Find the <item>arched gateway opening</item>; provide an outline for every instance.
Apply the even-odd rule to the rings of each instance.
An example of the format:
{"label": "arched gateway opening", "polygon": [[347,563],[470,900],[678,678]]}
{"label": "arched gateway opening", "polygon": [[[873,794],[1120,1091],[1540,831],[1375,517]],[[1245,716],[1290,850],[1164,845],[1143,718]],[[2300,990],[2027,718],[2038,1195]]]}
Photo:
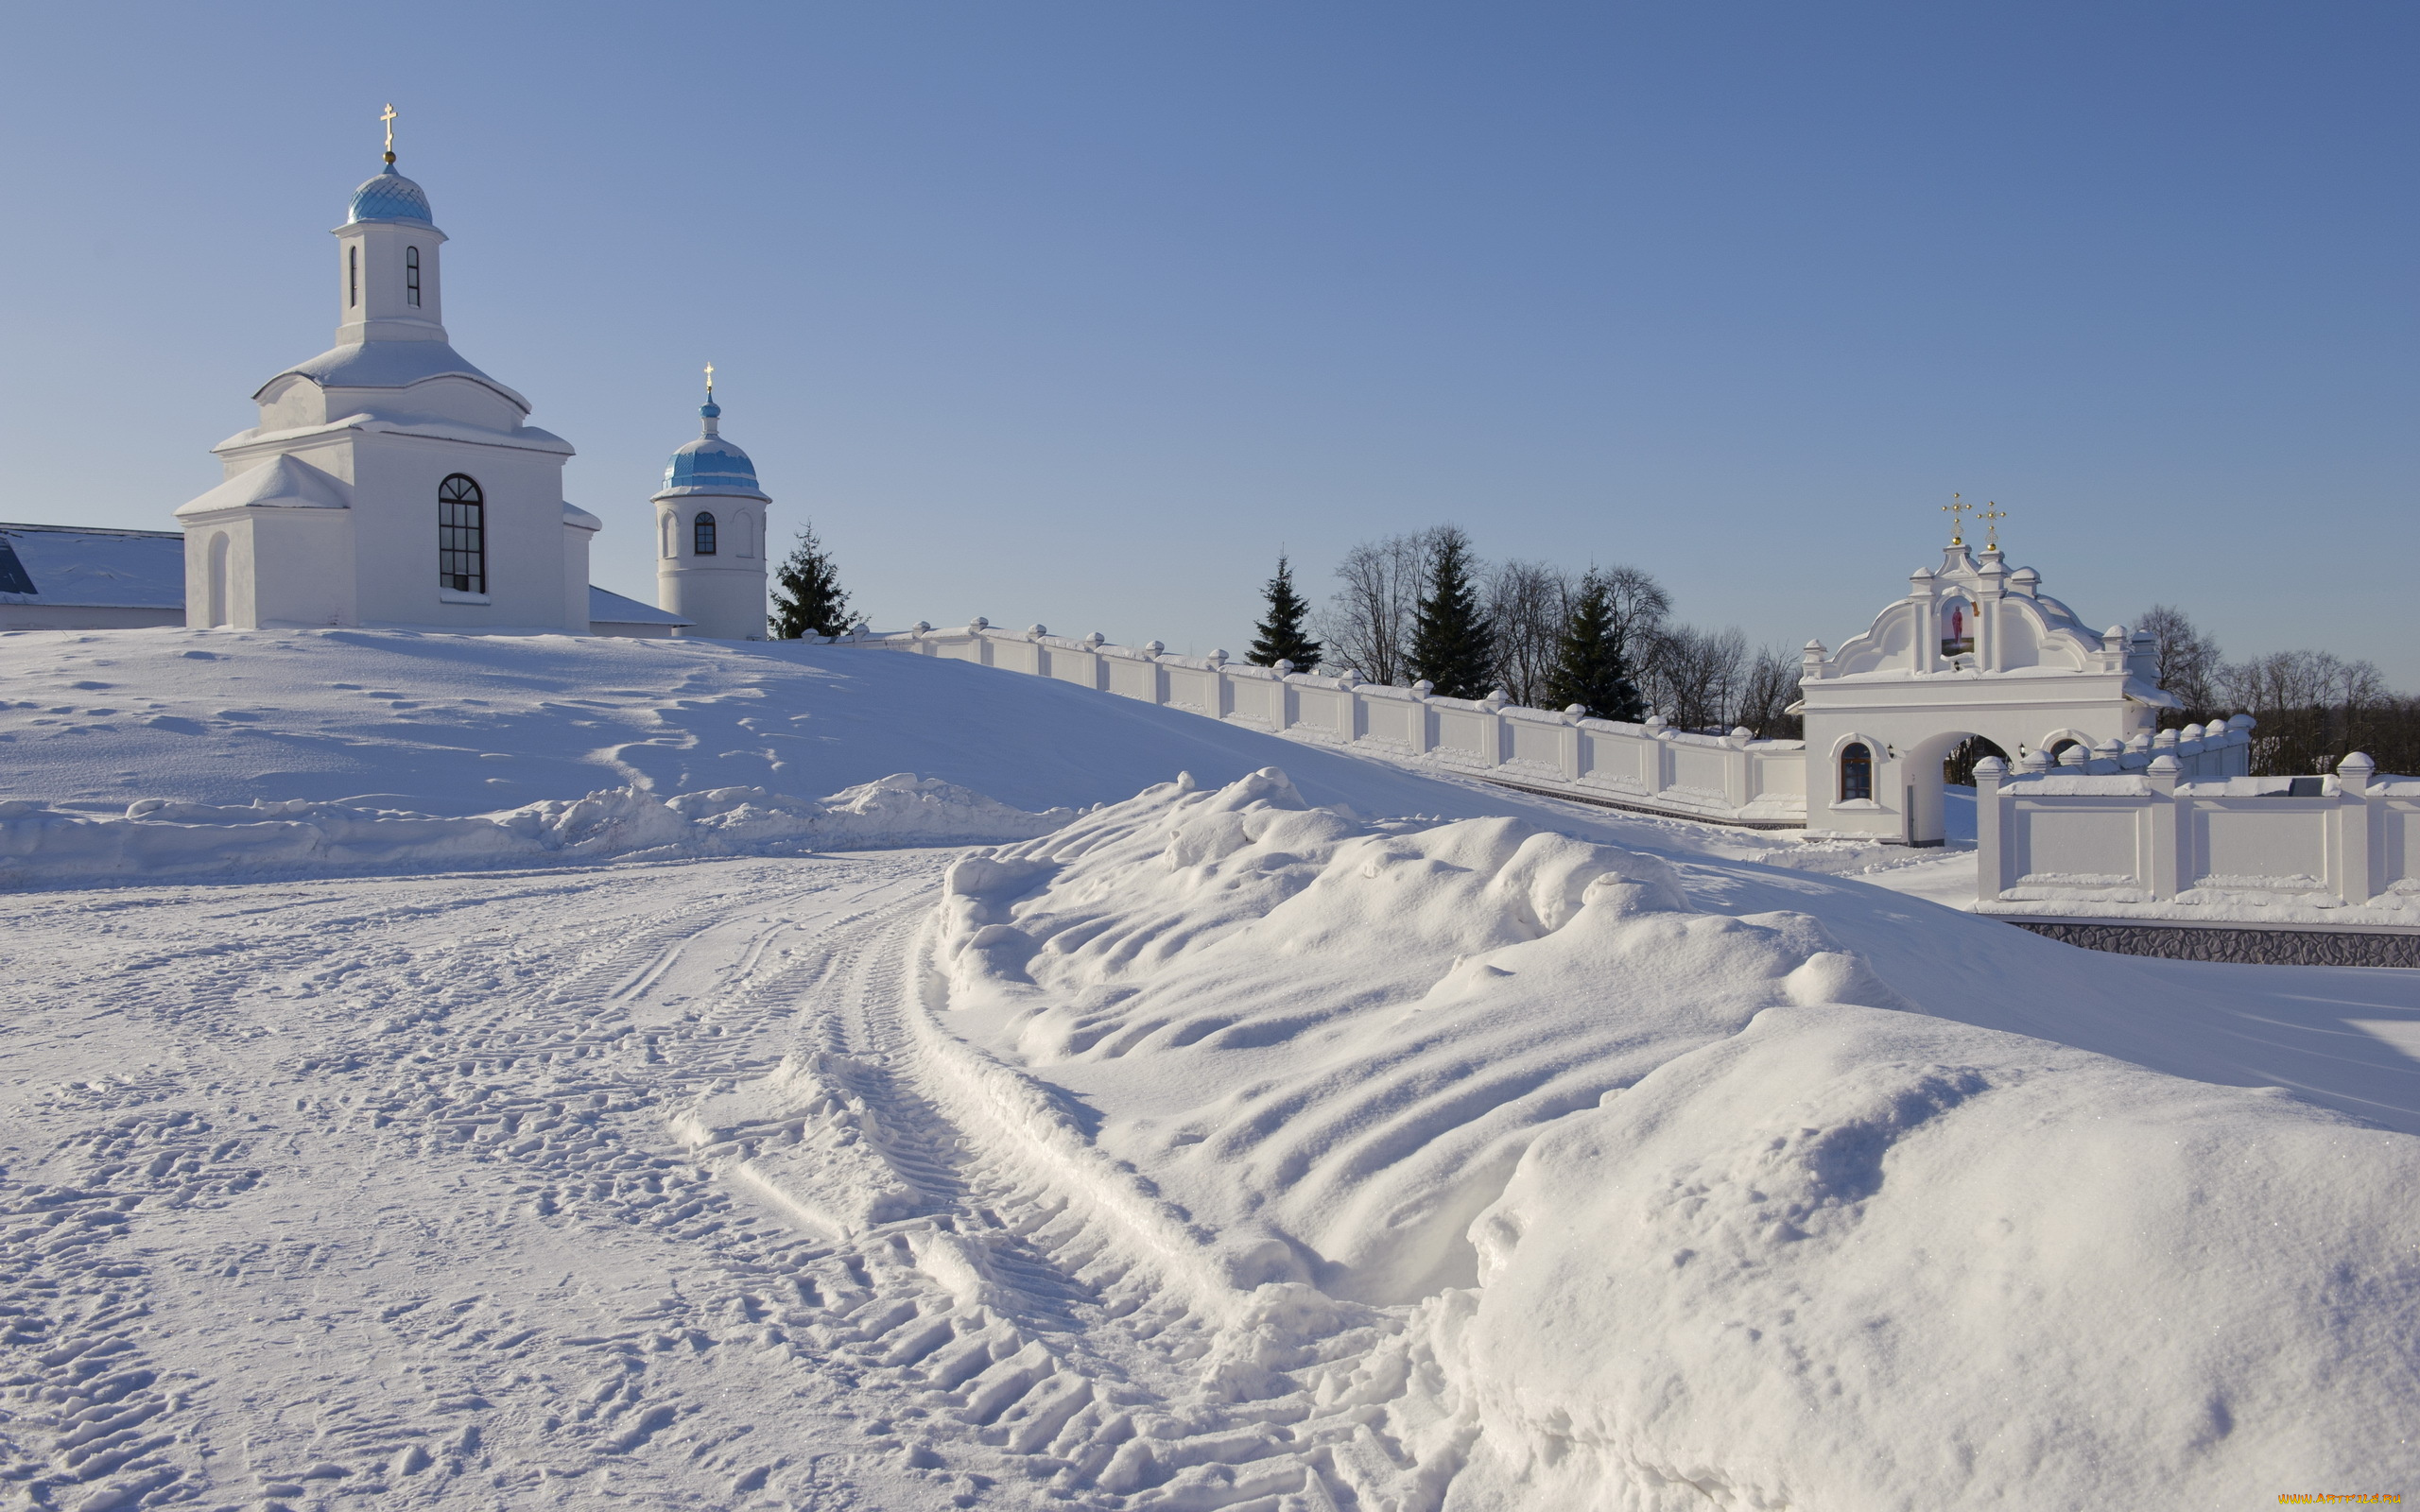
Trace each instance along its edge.
{"label": "arched gateway opening", "polygon": [[[1915,845],[1939,845],[1951,838],[1973,837],[1972,788],[1974,765],[1988,755],[2007,762],[2010,754],[1996,742],[1971,731],[1952,730],[1930,736],[1908,749],[1901,766],[1908,841]],[[1953,786],[1964,790],[1959,795],[1961,811],[1954,818],[1950,812]]]}

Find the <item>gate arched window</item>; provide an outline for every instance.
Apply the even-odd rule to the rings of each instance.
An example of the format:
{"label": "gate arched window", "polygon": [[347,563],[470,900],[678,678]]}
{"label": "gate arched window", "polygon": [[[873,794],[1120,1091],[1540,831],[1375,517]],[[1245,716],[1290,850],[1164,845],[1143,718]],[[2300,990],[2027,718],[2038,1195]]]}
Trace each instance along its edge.
{"label": "gate arched window", "polygon": [[475,480],[458,472],[445,477],[440,485],[440,586],[456,592],[486,593],[483,493]]}
{"label": "gate arched window", "polygon": [[693,556],[717,555],[717,526],[714,515],[709,512],[700,511],[695,518],[693,524]]}
{"label": "gate arched window", "polygon": [[1869,747],[1861,742],[1849,744],[1841,753],[1840,796],[1842,800],[1871,799],[1873,793],[1873,762]]}

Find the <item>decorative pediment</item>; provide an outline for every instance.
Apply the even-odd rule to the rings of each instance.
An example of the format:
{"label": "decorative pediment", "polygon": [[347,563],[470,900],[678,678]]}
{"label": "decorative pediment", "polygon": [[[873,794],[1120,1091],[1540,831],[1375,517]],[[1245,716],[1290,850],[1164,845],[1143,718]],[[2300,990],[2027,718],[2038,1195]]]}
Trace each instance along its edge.
{"label": "decorative pediment", "polygon": [[1941,567],[1912,573],[1909,594],[1881,610],[1868,630],[1826,656],[1809,658],[1808,676],[1824,679],[1884,674],[1913,675],[1964,671],[2000,672],[2031,669],[2077,673],[2122,670],[2127,653],[2122,644],[2114,653],[2105,635],[2092,631],[2063,603],[2039,592],[2039,575],[2028,567],[2010,571],[1996,548],[1975,555],[1963,543],[1947,546]]}

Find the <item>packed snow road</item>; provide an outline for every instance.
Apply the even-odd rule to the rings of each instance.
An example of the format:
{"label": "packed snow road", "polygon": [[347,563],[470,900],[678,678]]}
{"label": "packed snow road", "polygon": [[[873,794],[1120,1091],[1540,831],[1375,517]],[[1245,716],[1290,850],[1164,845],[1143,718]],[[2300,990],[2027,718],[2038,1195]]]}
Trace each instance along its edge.
{"label": "packed snow road", "polygon": [[[17,1504],[64,1507],[429,1505],[929,1506],[1014,1504],[1328,1506],[1320,1467],[1360,1453],[1365,1486],[1393,1463],[1352,1420],[1317,1435],[1310,1404],[1275,1400],[1191,1420],[1208,1329],[1072,1222],[1054,1227],[1050,1194],[1018,1188],[937,1108],[907,1023],[901,977],[948,852],[706,862],[588,871],[84,891],[14,897],[0,1051],[5,1370],[0,1480]],[[866,1196],[870,1211],[820,1217],[750,1172],[821,1150],[841,1162],[841,1178],[791,1188]],[[711,1113],[788,1058],[793,1083],[821,1079],[806,1113],[720,1128]],[[1387,1323],[1376,1314],[1330,1346],[1368,1353]]]}

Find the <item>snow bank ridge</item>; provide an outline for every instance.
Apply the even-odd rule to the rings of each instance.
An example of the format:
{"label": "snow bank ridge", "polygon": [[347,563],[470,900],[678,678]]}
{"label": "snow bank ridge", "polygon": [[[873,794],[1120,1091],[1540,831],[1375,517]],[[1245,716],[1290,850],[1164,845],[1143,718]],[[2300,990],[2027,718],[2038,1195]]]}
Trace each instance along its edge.
{"label": "snow bank ridge", "polygon": [[903,772],[819,799],[801,799],[756,787],[726,787],[663,798],[628,786],[460,818],[305,799],[230,807],[150,798],[130,804],[122,817],[94,817],[24,801],[0,802],[0,885],[38,885],[107,879],[135,880],[276,871],[382,870],[794,853],[807,850],[994,842],[1046,833],[1074,816],[1069,809],[1029,814],[953,784]]}
{"label": "snow bank ridge", "polygon": [[[1213,792],[1184,776],[1033,841],[960,858],[950,870],[935,946],[947,1054],[980,1069],[996,1121],[1068,1184],[1132,1193],[1131,1226],[1164,1255],[1208,1244],[1224,1286],[1307,1281],[1355,1302],[1407,1302],[1478,1275],[1467,1226],[1496,1194],[1538,1129],[1644,1074],[1668,1055],[1738,1030],[1764,1005],[1844,999],[1894,1006],[1899,1000],[1802,915],[1735,918],[1698,912],[1667,861],[1500,819],[1372,821],[1307,804],[1281,771],[1270,767]],[[1027,1073],[1063,1084],[1166,1078],[1198,1096],[1109,1126]],[[1577,994],[1660,1005],[1637,1018],[1567,1011]]]}
{"label": "snow bank ridge", "polygon": [[[1426,1487],[1399,1505],[1670,1512],[1687,1508],[2220,1503],[2236,1490],[2411,1463],[2408,1443],[2382,1450],[2373,1425],[2408,1419],[2420,1320],[2420,1228],[2398,1194],[2420,1178],[2420,1143],[2263,1091],[2189,1082],[2070,1048],[1917,1013],[1804,915],[1700,912],[1668,862],[1501,820],[1374,821],[1308,805],[1273,768],[1213,792],[1184,779],[955,866],[932,939],[931,1049],[989,1143],[1078,1204],[1223,1326],[1202,1388],[1232,1400],[1305,1401],[1298,1443],[1318,1442],[1340,1401],[1385,1429],[1397,1469]],[[1369,1328],[1383,1337],[1350,1365],[1302,1365],[1303,1341]]]}

